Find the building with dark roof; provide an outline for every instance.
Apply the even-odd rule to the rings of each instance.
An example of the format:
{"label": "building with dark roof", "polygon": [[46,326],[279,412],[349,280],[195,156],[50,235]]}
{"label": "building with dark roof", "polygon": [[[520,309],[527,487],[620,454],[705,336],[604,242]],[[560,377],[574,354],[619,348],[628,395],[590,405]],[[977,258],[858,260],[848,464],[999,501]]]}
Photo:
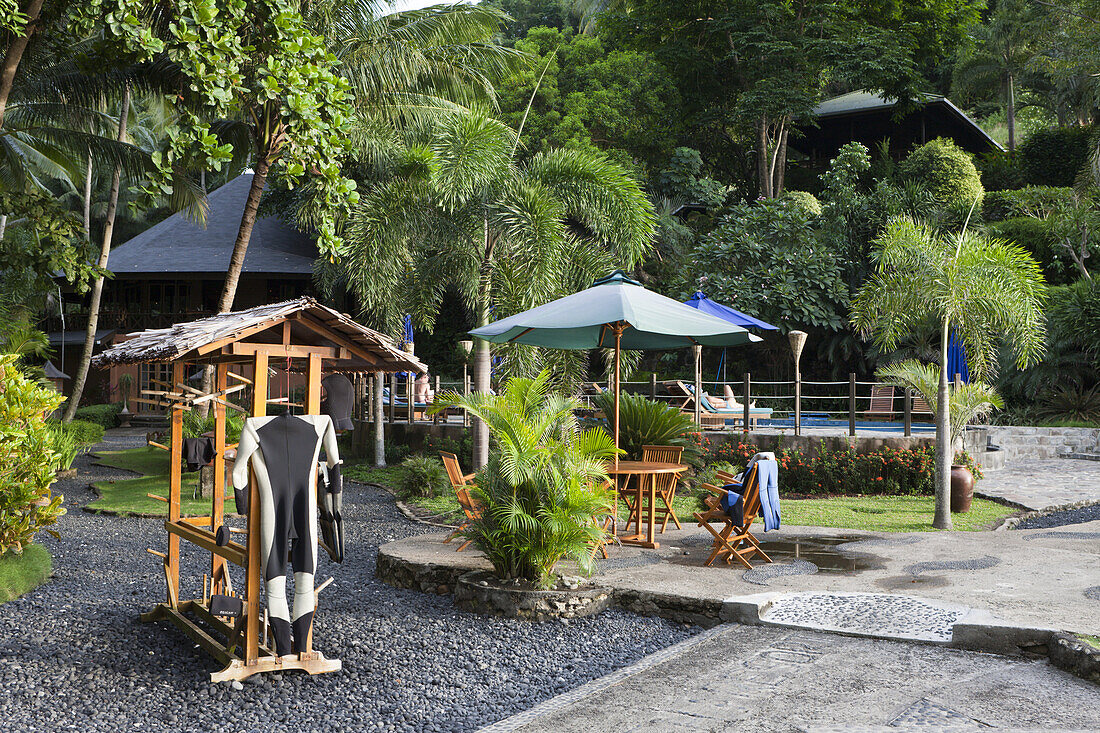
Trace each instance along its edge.
{"label": "building with dark roof", "polygon": [[924,95],[916,108],[899,116],[898,101],[885,99],[881,94],[860,90],[822,101],[814,110],[814,123],[799,125],[798,134],[790,137],[789,146],[809,158],[812,167],[826,165],[844,144],[859,141],[874,152],[882,141],[889,139],[891,155],[901,158],[913,148],[938,137],[952,139],[959,147],[978,156],[1004,149],[973,120],[947,98],[939,95]]}

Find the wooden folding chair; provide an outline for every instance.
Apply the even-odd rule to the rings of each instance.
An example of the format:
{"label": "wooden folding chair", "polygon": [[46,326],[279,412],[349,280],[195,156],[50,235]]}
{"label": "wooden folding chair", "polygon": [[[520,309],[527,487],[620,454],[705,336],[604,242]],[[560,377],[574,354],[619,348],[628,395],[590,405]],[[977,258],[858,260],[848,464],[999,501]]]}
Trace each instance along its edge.
{"label": "wooden folding chair", "polygon": [[[767,562],[772,562],[750,531],[751,526],[760,510],[760,504],[758,480],[758,468],[755,464],[746,476],[743,485],[743,519],[740,526],[736,525],[721,507],[721,497],[727,494],[727,490],[708,484],[702,484],[712,495],[705,497],[706,511],[694,513],[694,518],[714,536],[713,550],[704,565],[711,566],[717,558],[723,558],[728,565],[734,556],[749,570],[753,567],[748,559],[758,554]],[[734,477],[726,473],[719,472],[718,479],[730,483]],[[720,531],[711,526],[711,522],[721,522],[724,526]]]}
{"label": "wooden folding chair", "polygon": [[[470,523],[481,518],[482,508],[479,502],[474,499],[469,490],[475,486],[468,482],[477,474],[463,474],[455,454],[447,452],[440,452],[448,477],[465,516],[465,520],[443,542],[448,543],[468,527]],[[473,540],[468,540],[456,549],[457,553],[463,551]]]}
{"label": "wooden folding chair", "polygon": [[[679,530],[683,527],[674,513],[673,504],[679,481],[679,474],[661,474],[656,477],[656,494],[662,505],[655,508],[655,516],[661,520],[660,532],[664,532],[668,521],[670,517]],[[643,446],[642,461],[649,462],[680,463],[683,451],[683,446],[650,446]]]}
{"label": "wooden folding chair", "polygon": [[[615,533],[617,504],[608,507],[606,512],[594,515],[593,520],[596,524],[603,531],[603,535],[593,548],[591,557],[594,557],[597,552],[601,554],[603,559],[608,559],[608,554],[606,549],[606,545],[612,542],[616,541]],[[613,481],[607,480],[603,484],[613,490],[614,486]]]}

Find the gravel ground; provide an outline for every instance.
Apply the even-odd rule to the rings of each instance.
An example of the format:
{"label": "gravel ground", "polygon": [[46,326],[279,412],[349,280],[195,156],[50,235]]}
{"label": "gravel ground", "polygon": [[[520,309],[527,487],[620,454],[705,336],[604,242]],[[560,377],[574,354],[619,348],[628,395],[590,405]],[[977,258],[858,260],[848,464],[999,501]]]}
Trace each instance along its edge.
{"label": "gravel ground", "polygon": [[1020,522],[1016,529],[1038,529],[1058,527],[1100,520],[1100,503],[1074,509],[1055,512],[1044,516],[1030,518]]}
{"label": "gravel ground", "polygon": [[[322,593],[314,633],[316,649],[343,660],[343,672],[313,677],[298,673],[254,676],[238,690],[227,684],[211,685],[208,675],[219,666],[166,622],[142,625],[137,616],[165,596],[160,559],[147,554],[144,548],[165,549],[166,537],[157,520],[97,516],[78,508],[93,499],[88,482],[133,476],[125,472],[91,465],[90,458],[80,457],[77,479],[59,482],[70,512],[59,523],[60,540],[41,536],[54,557],[54,579],[26,596],[0,607],[0,717],[5,731],[111,730],[250,731],[468,731],[513,714],[692,635],[698,629],[617,611],[568,623],[529,624],[457,612],[450,598],[393,589],[373,577],[378,544],[422,532],[422,527],[399,516],[388,494],[352,483],[344,493],[349,561],[335,566],[322,552],[317,582],[334,575],[335,583]],[[182,596],[195,597],[209,554],[184,549]],[[131,447],[142,439],[111,437],[108,449]]]}

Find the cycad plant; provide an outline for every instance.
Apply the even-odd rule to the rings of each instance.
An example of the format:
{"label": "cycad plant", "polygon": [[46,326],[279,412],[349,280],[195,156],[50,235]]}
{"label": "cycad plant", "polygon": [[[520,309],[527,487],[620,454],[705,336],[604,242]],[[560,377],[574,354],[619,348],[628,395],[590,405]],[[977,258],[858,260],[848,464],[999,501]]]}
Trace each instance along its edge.
{"label": "cycad plant", "polygon": [[[640,460],[645,445],[683,447],[688,460],[698,455],[698,447],[687,438],[688,434],[697,429],[691,416],[670,405],[653,401],[641,395],[621,393],[619,409],[620,420],[619,435],[619,444],[627,459]],[[614,410],[614,400],[611,392],[603,392],[592,400],[605,415],[612,415]]]}
{"label": "cycad plant", "polygon": [[[967,425],[972,421],[990,415],[995,408],[1004,408],[1003,400],[993,387],[979,382],[971,382],[952,387],[949,398],[950,436],[952,448],[957,449]],[[938,412],[937,396],[939,376],[938,367],[922,363],[916,360],[906,360],[879,369],[875,374],[881,382],[916,391],[928,404],[934,415]]]}
{"label": "cycad plant", "polygon": [[852,305],[852,322],[857,331],[873,335],[879,348],[891,349],[931,318],[940,326],[938,390],[930,405],[936,404],[936,505],[933,528],[951,529],[950,501],[951,429],[948,376],[945,368],[950,334],[953,330],[965,346],[970,374],[978,379],[993,370],[997,344],[1002,340],[1011,346],[1018,368],[1038,360],[1043,351],[1045,286],[1039,265],[1023,247],[964,231],[956,235],[944,234],[912,219],[893,219],[876,243],[874,272],[860,290]]}
{"label": "cycad plant", "polygon": [[546,369],[535,378],[512,378],[499,396],[481,392],[463,396],[453,393],[441,396],[440,404],[462,407],[486,422],[495,444],[485,467],[478,473],[472,494],[483,505],[482,516],[464,534],[487,556],[499,578],[528,580],[543,588],[552,587],[557,563],[566,557],[573,559],[583,573],[592,572],[594,547],[605,535],[596,518],[613,511],[614,495],[608,487],[605,465],[615,454],[614,444],[607,432],[599,428],[580,430],[573,411],[581,406],[579,401],[549,392],[550,374]]}

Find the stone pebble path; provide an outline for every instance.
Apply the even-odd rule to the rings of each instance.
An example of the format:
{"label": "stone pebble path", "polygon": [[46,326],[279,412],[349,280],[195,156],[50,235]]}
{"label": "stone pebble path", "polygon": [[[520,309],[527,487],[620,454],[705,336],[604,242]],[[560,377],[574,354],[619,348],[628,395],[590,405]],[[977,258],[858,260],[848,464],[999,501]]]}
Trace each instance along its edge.
{"label": "stone pebble path", "polygon": [[1061,458],[1009,463],[1003,469],[987,472],[984,479],[976,483],[975,492],[981,495],[998,498],[1024,507],[1029,510],[1037,510],[1089,501],[1100,502],[1100,461]]}
{"label": "stone pebble path", "polygon": [[787,594],[771,602],[761,615],[761,620],[770,624],[888,638],[941,642],[949,642],[952,636],[952,625],[967,612],[964,608],[919,598],[889,594],[808,592]]}

